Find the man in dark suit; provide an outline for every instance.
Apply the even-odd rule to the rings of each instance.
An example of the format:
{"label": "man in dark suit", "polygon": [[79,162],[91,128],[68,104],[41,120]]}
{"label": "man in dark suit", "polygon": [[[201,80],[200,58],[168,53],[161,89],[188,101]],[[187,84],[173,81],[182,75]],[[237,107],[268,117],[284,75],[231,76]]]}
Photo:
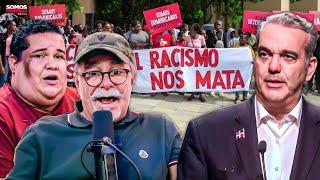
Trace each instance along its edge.
{"label": "man in dark suit", "polygon": [[[320,140],[320,109],[306,102],[302,95],[302,87],[305,81],[310,79],[315,71],[317,64],[317,60],[313,55],[318,37],[317,32],[312,24],[302,18],[290,13],[283,13],[270,16],[258,27],[258,49],[256,58],[254,62],[254,72],[256,84],[256,95],[247,101],[237,105],[206,114],[190,122],[187,129],[178,162],[178,179],[182,180],[231,179],[241,180],[262,179],[279,179],[283,180],[320,179],[320,150],[319,146]],[[264,155],[265,163],[261,160],[262,156],[258,150],[258,143],[265,140],[267,147]],[[266,178],[263,174],[262,164],[265,164]]]}

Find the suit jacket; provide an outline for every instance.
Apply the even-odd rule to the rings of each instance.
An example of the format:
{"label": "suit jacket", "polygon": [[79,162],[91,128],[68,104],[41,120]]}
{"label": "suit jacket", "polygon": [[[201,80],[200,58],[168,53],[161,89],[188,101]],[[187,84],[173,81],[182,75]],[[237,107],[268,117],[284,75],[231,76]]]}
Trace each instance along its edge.
{"label": "suit jacket", "polygon": [[[178,180],[204,180],[208,179],[213,180],[227,179],[246,180],[253,180],[262,179],[262,171],[258,148],[258,142],[254,103],[254,97],[245,102],[209,113],[189,122],[180,154],[178,162]],[[320,178],[320,151],[319,147],[320,139],[320,108],[310,104],[303,99],[301,121],[297,143],[295,151],[290,180],[315,180]],[[245,132],[245,136],[236,138],[236,136],[243,128]]]}

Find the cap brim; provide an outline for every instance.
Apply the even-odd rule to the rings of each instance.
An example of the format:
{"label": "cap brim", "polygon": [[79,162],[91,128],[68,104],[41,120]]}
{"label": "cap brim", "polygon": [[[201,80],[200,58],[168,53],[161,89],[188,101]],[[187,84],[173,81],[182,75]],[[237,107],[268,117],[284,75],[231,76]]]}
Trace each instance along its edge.
{"label": "cap brim", "polygon": [[97,50],[104,50],[108,52],[112,53],[118,57],[121,60],[126,63],[130,63],[131,61],[129,57],[122,52],[115,48],[104,45],[102,48],[100,44],[99,45],[95,45],[87,47],[86,50],[83,51],[76,55],[75,60],[76,63],[83,61],[82,57],[91,52]]}

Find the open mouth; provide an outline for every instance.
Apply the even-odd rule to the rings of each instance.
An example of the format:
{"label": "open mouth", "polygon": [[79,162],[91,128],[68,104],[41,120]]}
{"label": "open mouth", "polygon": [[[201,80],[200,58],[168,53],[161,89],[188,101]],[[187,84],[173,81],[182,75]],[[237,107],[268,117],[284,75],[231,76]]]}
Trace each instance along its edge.
{"label": "open mouth", "polygon": [[102,97],[95,99],[98,101],[105,104],[109,104],[115,101],[119,100],[119,98],[117,97],[112,96],[110,97]]}
{"label": "open mouth", "polygon": [[47,76],[43,79],[51,81],[56,80],[58,80],[58,77],[55,75],[49,75],[51,76]]}
{"label": "open mouth", "polygon": [[46,83],[52,85],[57,83],[58,81],[58,76],[54,75],[50,75],[48,76],[47,76],[43,78]]}

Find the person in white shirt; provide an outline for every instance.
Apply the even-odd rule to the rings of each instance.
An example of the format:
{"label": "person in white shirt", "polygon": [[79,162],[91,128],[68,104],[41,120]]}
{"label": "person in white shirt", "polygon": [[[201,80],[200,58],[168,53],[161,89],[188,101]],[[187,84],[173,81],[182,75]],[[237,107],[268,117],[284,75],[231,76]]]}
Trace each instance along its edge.
{"label": "person in white shirt", "polygon": [[[223,179],[239,179],[254,180],[258,179],[279,180],[312,180],[319,179],[320,175],[319,169],[320,165],[320,108],[313,105],[306,101],[302,94],[302,89],[304,82],[309,80],[314,73],[317,66],[317,59],[313,55],[318,38],[318,34],[313,24],[294,14],[286,12],[269,16],[266,20],[260,24],[257,34],[257,56],[253,62],[256,87],[256,93],[248,100],[233,106],[214,111],[190,121],[185,136],[178,162],[178,180],[201,179],[201,180],[212,179],[218,180]],[[259,146],[266,143],[266,146]]]}

